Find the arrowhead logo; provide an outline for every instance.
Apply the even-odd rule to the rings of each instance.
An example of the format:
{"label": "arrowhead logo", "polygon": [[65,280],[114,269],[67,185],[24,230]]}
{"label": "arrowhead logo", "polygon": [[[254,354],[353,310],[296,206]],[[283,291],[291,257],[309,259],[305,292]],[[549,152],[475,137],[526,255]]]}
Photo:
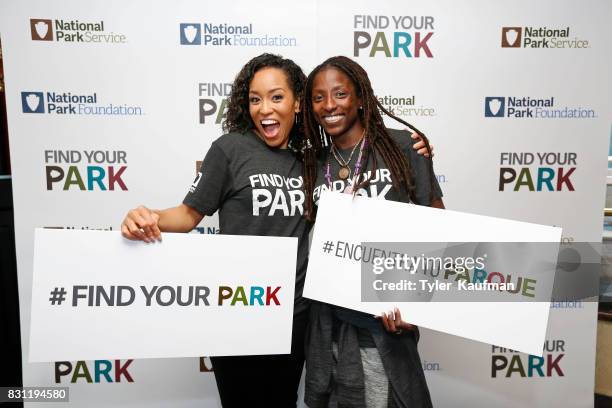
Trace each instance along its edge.
{"label": "arrowhead logo", "polygon": [[41,39],[46,37],[49,27],[47,23],[40,21],[35,24],[35,28],[36,32]]}
{"label": "arrowhead logo", "polygon": [[189,189],[190,192],[193,193],[195,191],[202,176],[202,172],[200,171],[198,171],[198,172],[195,179]]}
{"label": "arrowhead logo", "polygon": [[505,97],[485,97],[485,117],[504,117],[505,105]]}
{"label": "arrowhead logo", "polygon": [[489,105],[489,110],[492,114],[494,116],[498,114],[501,107],[501,101],[498,99],[491,99],[493,100],[489,100],[488,107]]}
{"label": "arrowhead logo", "polygon": [[180,43],[183,45],[201,45],[201,25],[196,23],[186,23],[184,24],[180,24]]}
{"label": "arrowhead logo", "polygon": [[41,41],[53,41],[52,24],[52,20],[42,19],[30,19],[31,30],[31,34],[32,40]]}
{"label": "arrowhead logo", "polygon": [[33,94],[29,94],[26,98],[26,102],[28,106],[31,111],[35,111],[38,109],[40,102],[40,97],[37,95]]}
{"label": "arrowhead logo", "polygon": [[520,48],[521,45],[522,29],[521,27],[502,27],[502,42],[501,44],[502,48]]}
{"label": "arrowhead logo", "polygon": [[22,109],[24,113],[44,113],[44,106],[43,101],[44,97],[42,92],[22,92]]}
{"label": "arrowhead logo", "polygon": [[189,43],[193,43],[194,39],[195,40],[197,33],[197,29],[193,26],[188,26],[183,29],[185,37]]}

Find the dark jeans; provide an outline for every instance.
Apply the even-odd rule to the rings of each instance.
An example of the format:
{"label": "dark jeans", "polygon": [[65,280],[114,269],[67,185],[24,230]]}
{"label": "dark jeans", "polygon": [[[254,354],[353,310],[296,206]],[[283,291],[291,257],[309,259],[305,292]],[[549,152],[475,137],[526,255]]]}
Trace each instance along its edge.
{"label": "dark jeans", "polygon": [[263,406],[274,408],[295,407],[297,400],[297,393],[304,363],[304,340],[309,313],[307,311],[294,316],[292,337],[291,354],[274,355],[216,357],[211,358],[221,402],[224,408]]}

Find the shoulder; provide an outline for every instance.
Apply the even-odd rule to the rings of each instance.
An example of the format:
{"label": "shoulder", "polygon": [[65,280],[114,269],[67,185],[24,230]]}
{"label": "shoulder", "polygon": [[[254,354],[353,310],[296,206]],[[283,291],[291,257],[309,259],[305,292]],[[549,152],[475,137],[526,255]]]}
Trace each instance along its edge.
{"label": "shoulder", "polygon": [[411,137],[412,131],[387,128],[387,131],[389,135],[393,140],[400,148],[400,149],[406,153],[412,152],[413,148],[412,148],[416,141]]}
{"label": "shoulder", "polygon": [[387,129],[388,133],[392,139],[397,145],[413,167],[417,169],[417,172],[424,172],[428,167],[428,163],[429,159],[422,155],[418,154],[416,150],[412,147],[419,141],[414,139],[411,137],[413,133],[409,130]]}
{"label": "shoulder", "polygon": [[257,146],[259,140],[255,140],[256,136],[252,132],[248,131],[243,133],[239,132],[233,132],[227,133],[221,136],[214,141],[211,146],[211,149],[219,150],[229,157],[237,153],[239,153],[245,150],[250,150]]}
{"label": "shoulder", "polygon": [[237,145],[242,145],[254,136],[251,131],[249,131],[243,133],[239,132],[232,132],[224,134],[217,138],[213,143],[219,147],[224,148],[230,148]]}

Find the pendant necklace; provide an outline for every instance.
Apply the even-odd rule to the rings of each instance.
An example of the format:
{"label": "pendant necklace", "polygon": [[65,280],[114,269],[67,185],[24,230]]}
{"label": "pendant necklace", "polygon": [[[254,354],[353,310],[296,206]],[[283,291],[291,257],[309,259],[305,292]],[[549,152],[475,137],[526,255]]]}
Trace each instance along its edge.
{"label": "pendant necklace", "polygon": [[[356,183],[361,172],[363,152],[366,147],[367,149],[367,138],[365,138],[365,129],[361,139],[353,148],[349,156],[348,161],[345,161],[340,153],[333,144],[330,150],[335,159],[340,166],[338,173],[339,178],[344,181],[350,178],[351,174],[351,170],[349,166],[353,155],[358,145],[360,146],[358,157],[354,169],[353,183]],[[332,189],[332,179],[331,172],[330,157],[328,157],[324,176],[330,189]],[[348,183],[343,193],[353,194],[353,186]]]}
{"label": "pendant necklace", "polygon": [[342,180],[346,180],[351,176],[350,163],[354,154],[356,150],[357,146],[361,146],[360,150],[363,149],[363,144],[365,133],[365,129],[360,139],[355,145],[352,150],[349,156],[348,160],[344,160],[343,156],[332,141],[331,151],[333,156],[340,166],[338,173],[338,177]]}

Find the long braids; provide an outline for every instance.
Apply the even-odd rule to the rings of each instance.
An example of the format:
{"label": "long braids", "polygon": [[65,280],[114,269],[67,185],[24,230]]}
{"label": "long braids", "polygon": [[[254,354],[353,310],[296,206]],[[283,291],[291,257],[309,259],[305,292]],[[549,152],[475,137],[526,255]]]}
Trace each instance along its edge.
{"label": "long braids", "polygon": [[[308,77],[306,82],[303,105],[305,144],[312,147],[305,150],[303,173],[305,195],[305,214],[308,220],[314,221],[315,211],[313,195],[316,179],[318,159],[322,157],[326,148],[332,144],[331,139],[317,123],[312,106],[312,94],[314,79],[319,72],[332,67],[338,69],[347,75],[353,83],[358,96],[362,101],[362,109],[360,113],[360,119],[365,129],[365,134],[368,139],[363,155],[364,169],[362,175],[366,172],[370,156],[372,157],[372,168],[368,177],[355,185],[354,192],[369,185],[372,176],[378,168],[376,153],[380,155],[384,162],[391,172],[393,188],[401,194],[408,194],[411,202],[418,202],[415,193],[414,178],[410,163],[399,147],[391,137],[385,127],[381,112],[403,124],[422,137],[427,149],[431,155],[431,151],[428,140],[424,134],[407,122],[395,116],[383,106],[375,96],[368,75],[361,66],[349,58],[342,56],[337,56],[328,59],[314,69]],[[434,186],[433,166],[431,160],[427,160],[431,176],[430,200],[433,196]]]}

